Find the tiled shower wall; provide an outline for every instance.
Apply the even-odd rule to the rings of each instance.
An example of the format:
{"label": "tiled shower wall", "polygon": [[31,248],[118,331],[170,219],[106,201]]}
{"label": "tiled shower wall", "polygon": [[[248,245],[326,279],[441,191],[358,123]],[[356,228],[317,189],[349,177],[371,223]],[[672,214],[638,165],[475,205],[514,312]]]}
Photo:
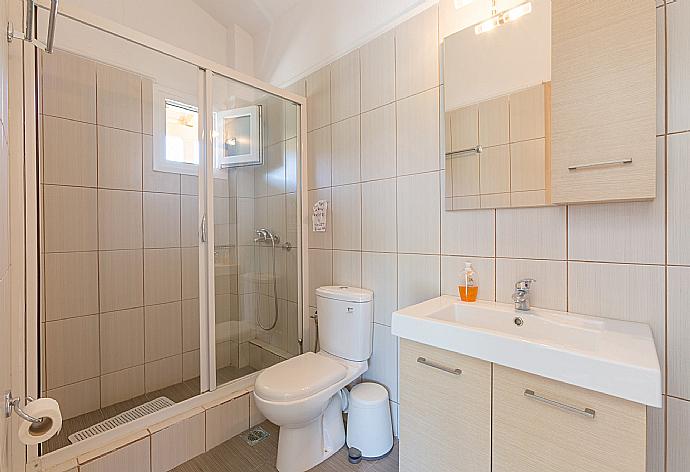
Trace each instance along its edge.
{"label": "tiled shower wall", "polygon": [[686,368],[690,359],[690,324],[686,315],[690,300],[690,209],[687,190],[690,175],[690,32],[686,23],[690,15],[690,0],[677,0],[658,7],[658,196],[655,201],[524,209],[479,210],[446,212],[443,207],[445,173],[441,149],[442,84],[439,75],[439,46],[438,7],[430,9],[322,69],[295,86],[304,87],[308,100],[309,201],[329,200],[328,232],[309,234],[310,306],[315,307],[314,288],[327,284],[353,284],[373,289],[375,295],[374,352],[365,378],[387,385],[395,415],[398,408],[398,341],[390,333],[391,311],[445,293],[454,295],[464,261],[472,261],[480,274],[480,298],[509,303],[515,281],[523,276],[536,278],[532,302],[536,306],[647,323],[652,328],[664,372],[665,409],[648,409],[648,471],[685,472],[690,457],[690,371]]}
{"label": "tiled shower wall", "polygon": [[[197,177],[153,171],[153,82],[147,78],[65,53],[41,56],[42,188],[42,355],[43,393],[58,399],[66,419],[199,376],[198,227]],[[216,179],[216,207],[226,209],[217,215],[216,240],[227,246],[234,243],[234,205],[227,179]],[[239,313],[236,307],[220,305],[227,313]],[[218,361],[230,364],[229,354]],[[220,296],[232,290],[218,290]]]}

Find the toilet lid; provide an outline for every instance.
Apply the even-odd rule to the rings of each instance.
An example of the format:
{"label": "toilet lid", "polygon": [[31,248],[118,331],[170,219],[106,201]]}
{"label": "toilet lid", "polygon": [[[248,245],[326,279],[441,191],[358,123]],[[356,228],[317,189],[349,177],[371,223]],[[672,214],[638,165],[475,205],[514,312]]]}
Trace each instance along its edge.
{"label": "toilet lid", "polygon": [[337,383],[345,377],[347,370],[345,366],[324,356],[309,352],[292,358],[268,368],[258,376],[255,382],[255,393],[263,400],[284,402],[299,400],[315,394],[324,389]]}

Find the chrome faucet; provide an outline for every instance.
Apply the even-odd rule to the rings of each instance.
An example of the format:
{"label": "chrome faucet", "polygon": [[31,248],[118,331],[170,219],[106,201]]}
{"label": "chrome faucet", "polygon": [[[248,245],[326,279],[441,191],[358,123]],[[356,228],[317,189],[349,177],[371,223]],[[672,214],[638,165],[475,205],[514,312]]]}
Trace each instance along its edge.
{"label": "chrome faucet", "polygon": [[265,242],[269,241],[274,244],[279,244],[280,240],[279,235],[273,234],[270,230],[263,228],[260,229],[256,230],[255,234],[256,233],[258,237],[254,239],[254,242]]}
{"label": "chrome faucet", "polygon": [[531,285],[537,280],[529,278],[518,280],[518,282],[515,285],[515,290],[513,294],[512,293],[512,298],[515,304],[515,309],[521,311],[530,311],[530,291]]}

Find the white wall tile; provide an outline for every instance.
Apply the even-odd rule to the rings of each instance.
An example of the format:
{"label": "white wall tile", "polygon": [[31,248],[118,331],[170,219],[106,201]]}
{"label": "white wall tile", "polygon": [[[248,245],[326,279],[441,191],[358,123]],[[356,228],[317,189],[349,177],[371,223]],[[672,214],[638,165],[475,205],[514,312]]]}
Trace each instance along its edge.
{"label": "white wall tile", "polygon": [[397,175],[405,175],[438,170],[440,165],[439,142],[439,89],[435,88],[396,102],[397,124]]}
{"label": "white wall tile", "polygon": [[667,267],[667,280],[668,324],[667,328],[668,338],[667,344],[668,360],[668,394],[690,400],[690,372],[687,365],[690,360],[690,343],[688,343],[688,333],[690,333],[690,319],[687,314],[690,306],[690,267]]}
{"label": "white wall tile", "polygon": [[362,183],[362,249],[366,251],[395,252],[397,248],[396,230],[397,226],[396,201],[396,179],[392,179],[368,182]]}
{"label": "white wall tile", "polygon": [[611,203],[587,205],[574,205],[568,207],[569,259],[573,260],[663,264],[665,259],[665,198],[665,165],[664,138],[657,138],[657,198],[651,201],[639,202]]}
{"label": "white wall tile", "polygon": [[687,27],[687,19],[690,15],[690,3],[684,1],[669,2],[666,7],[667,14],[668,40],[668,100],[669,104],[668,115],[668,128],[669,132],[685,131],[690,129],[690,109],[687,105],[690,101],[690,31]]}
{"label": "white wall tile", "polygon": [[[198,196],[181,195],[180,202],[181,210],[180,223],[181,245],[184,247],[193,247],[198,246],[199,236],[199,223]],[[238,199],[238,201],[243,201],[247,199]],[[253,217],[253,206],[252,208],[251,216]]]}
{"label": "white wall tile", "polygon": [[397,309],[397,255],[390,253],[383,253],[363,252],[361,256],[362,258],[362,287],[374,291],[374,321],[379,324],[390,326],[391,324],[392,312]]}
{"label": "white wall tile", "polygon": [[398,246],[398,252],[436,254],[440,253],[440,185],[438,172],[414,175],[397,178],[397,224]]}
{"label": "white wall tile", "polygon": [[495,215],[495,210],[447,211],[443,210],[441,214],[441,254],[492,257],[495,253],[494,247]]}
{"label": "white wall tile", "polygon": [[328,207],[332,215],[333,233],[333,248],[344,250],[361,250],[362,216],[362,190],[360,184],[355,184],[336,187],[332,187],[332,204]]}
{"label": "white wall tile", "polygon": [[322,286],[332,285],[332,273],[333,263],[331,250],[309,249],[308,258],[309,256],[309,305],[316,307],[316,297],[315,290]]}
{"label": "white wall tile", "polygon": [[331,64],[331,118],[334,123],[356,115],[360,113],[360,98],[361,94],[360,81],[360,61],[359,50],[355,50]]}
{"label": "white wall tile", "polygon": [[361,74],[361,108],[363,112],[393,102],[395,98],[395,32],[391,31],[382,35],[360,48]]}
{"label": "white wall tile", "polygon": [[403,308],[436,297],[440,295],[440,256],[405,254],[398,254],[398,307]]}
{"label": "white wall tile", "polygon": [[390,104],[361,114],[361,166],[362,180],[373,180],[392,177],[396,177],[396,104]]}
{"label": "white wall tile", "polygon": [[514,209],[496,209],[496,255],[500,257],[511,257],[562,260],[566,260],[566,207],[553,207],[524,208]]}
{"label": "white wall tile", "polygon": [[516,282],[521,279],[532,278],[536,280],[530,291],[530,302],[532,306],[563,311],[567,310],[567,263],[563,261],[516,259],[496,259],[496,301],[511,304]]}
{"label": "white wall tile", "polygon": [[330,67],[325,67],[309,76],[306,80],[307,116],[307,126],[309,131],[328,125],[331,121],[330,108],[331,95],[330,86]]}
{"label": "white wall tile", "polygon": [[351,251],[345,251],[333,250],[333,284],[340,285],[348,285],[356,287],[360,287],[362,285],[361,280],[361,252]]}
{"label": "white wall tile", "polygon": [[494,285],[495,277],[495,259],[491,258],[476,258],[470,257],[448,256],[441,256],[441,293],[458,297],[459,295],[458,286],[464,281],[463,277],[465,262],[471,262],[478,278],[479,291],[477,297],[479,299],[491,301],[495,300],[495,289]]}
{"label": "white wall tile", "polygon": [[324,127],[308,133],[307,140],[308,177],[307,182],[308,189],[327,187],[331,185],[332,150],[331,149],[331,126]]}
{"label": "white wall tile", "polygon": [[664,472],[665,468],[665,441],[667,398],[663,397],[664,407],[660,408],[647,407],[647,459],[646,457],[647,467],[646,472]]}
{"label": "white wall tile", "polygon": [[331,126],[332,140],[332,185],[340,185],[358,182],[360,181],[360,139],[361,135],[360,122],[360,115],[356,116],[334,124]]}
{"label": "white wall tile", "polygon": [[434,5],[396,28],[396,98],[400,99],[439,85],[439,56],[438,23],[438,7]]}
{"label": "white wall tile", "polygon": [[668,264],[690,264],[690,233],[688,229],[690,225],[690,207],[687,203],[687,186],[690,181],[690,132],[668,136],[668,197]]}
{"label": "white wall tile", "polygon": [[649,325],[653,333],[660,364],[664,366],[665,326],[665,280],[664,267],[623,264],[609,264],[569,262],[568,293],[569,311],[579,313],[645,323]]}
{"label": "white wall tile", "polygon": [[371,358],[369,360],[369,368],[362,376],[363,380],[372,381],[380,384],[387,388],[389,394],[389,398],[393,401],[399,401],[398,368],[398,337],[391,334],[391,328],[383,325],[374,324],[373,329],[373,350]]}
{"label": "white wall tile", "polygon": [[686,472],[690,463],[690,448],[687,447],[690,442],[690,402],[670,397],[667,400],[668,415],[667,434],[667,472]]}

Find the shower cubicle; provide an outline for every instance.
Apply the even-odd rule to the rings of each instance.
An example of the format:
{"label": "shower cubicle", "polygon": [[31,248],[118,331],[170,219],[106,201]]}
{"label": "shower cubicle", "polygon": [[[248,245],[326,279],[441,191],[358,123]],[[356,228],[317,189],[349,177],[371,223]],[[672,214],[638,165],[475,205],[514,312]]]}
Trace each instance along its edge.
{"label": "shower cubicle", "polygon": [[[36,114],[37,275],[37,353],[36,392],[59,401],[65,420],[62,432],[43,446],[43,453],[50,452],[147,413],[181,401],[301,353],[304,336],[302,261],[302,147],[304,133],[302,99],[128,30],[92,26],[87,16],[58,14],[54,52],[35,52]],[[47,20],[41,10],[38,29]]]}

